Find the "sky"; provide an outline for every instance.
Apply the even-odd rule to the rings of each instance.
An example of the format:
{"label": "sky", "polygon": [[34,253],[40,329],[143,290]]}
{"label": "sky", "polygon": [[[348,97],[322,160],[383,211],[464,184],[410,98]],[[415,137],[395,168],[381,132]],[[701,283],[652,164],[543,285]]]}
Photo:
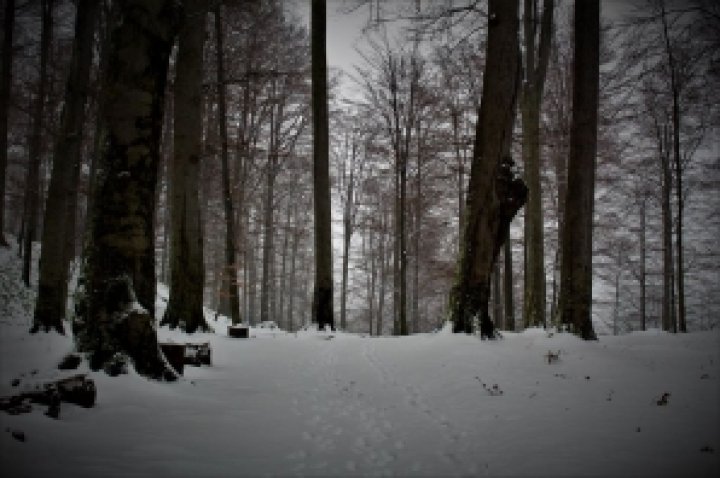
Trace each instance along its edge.
{"label": "sky", "polygon": [[[329,69],[338,69],[350,74],[354,74],[356,65],[361,65],[363,61],[357,49],[363,49],[365,41],[362,29],[367,26],[369,19],[369,5],[362,5],[353,9],[361,0],[327,0],[327,37],[326,52]],[[633,3],[626,0],[602,0],[601,5],[601,14],[604,19],[615,20],[621,17],[633,8]],[[310,23],[309,16],[310,0],[297,0],[292,6],[307,23],[308,27]],[[382,0],[380,5],[386,5],[388,12],[393,6],[404,2],[395,0]],[[343,87],[345,95],[353,95],[349,82],[345,81]],[[397,22],[387,24],[389,28],[397,30],[400,26]],[[423,0],[423,4],[432,0]]]}

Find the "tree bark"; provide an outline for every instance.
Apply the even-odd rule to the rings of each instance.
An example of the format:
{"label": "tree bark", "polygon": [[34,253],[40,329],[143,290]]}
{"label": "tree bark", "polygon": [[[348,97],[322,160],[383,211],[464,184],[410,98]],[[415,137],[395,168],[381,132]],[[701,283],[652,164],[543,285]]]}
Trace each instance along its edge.
{"label": "tree bark", "polygon": [[466,212],[466,223],[463,240],[463,247],[458,266],[458,278],[451,295],[450,310],[455,332],[471,333],[473,319],[479,318],[481,336],[487,338],[495,337],[495,327],[488,315],[488,305],[492,268],[505,238],[507,226],[526,199],[527,189],[521,180],[513,176],[511,159],[504,155],[511,136],[518,86],[518,2],[491,0],[489,6],[489,21],[485,73],[483,80],[483,94],[476,128],[475,143],[472,160]]}
{"label": "tree bark", "polygon": [[222,7],[219,1],[215,10],[216,55],[217,73],[216,81],[218,92],[218,126],[220,130],[221,150],[221,159],[223,194],[223,202],[226,226],[225,245],[227,282],[229,302],[231,313],[231,320],[233,325],[241,322],[238,288],[235,238],[235,230],[232,195],[230,185],[228,158],[228,147],[227,128],[224,61],[222,20],[221,15]]}
{"label": "tree bark", "polygon": [[128,0],[118,5],[117,16],[113,21],[102,108],[104,139],[90,221],[90,237],[76,303],[77,313],[73,328],[79,350],[86,353],[92,370],[104,368],[109,374],[118,369],[117,364],[130,357],[138,373],[153,378],[174,378],[175,374],[168,371],[159,351],[154,323],[154,309],[156,285],[153,217],[165,88],[169,56],[173,42],[177,17],[172,0]]}
{"label": "tree bark", "polygon": [[315,231],[315,284],[313,296],[313,319],[321,330],[328,326],[334,330],[333,305],[331,212],[329,169],[328,108],[327,93],[326,36],[326,0],[312,0],[311,9],[312,114],[313,118],[313,180]]}
{"label": "tree bark", "polygon": [[22,279],[26,286],[30,288],[30,281],[32,258],[32,243],[35,238],[40,197],[40,169],[42,149],[42,135],[45,106],[45,99],[48,82],[47,73],[52,35],[53,12],[54,4],[53,0],[42,0],[40,4],[42,21],[40,47],[40,71],[38,93],[33,106],[32,128],[29,143],[29,162],[25,194],[26,194],[24,217]]}
{"label": "tree bark", "polygon": [[54,330],[64,334],[63,318],[65,318],[70,252],[65,238],[70,235],[74,236],[74,221],[68,222],[68,215],[72,214],[74,219],[77,193],[77,173],[79,168],[85,119],[85,104],[88,96],[89,80],[96,20],[99,9],[99,0],[80,0],[76,8],[75,34],[69,74],[66,84],[64,104],[60,128],[53,154],[52,171],[43,221],[42,246],[39,264],[38,291],[31,332]]}
{"label": "tree bark", "polygon": [[203,49],[205,38],[206,11],[205,2],[201,0],[185,0],[183,4],[184,10],[179,32],[179,40],[174,93],[174,143],[170,181],[172,185],[170,199],[170,289],[168,305],[161,323],[192,333],[198,330],[209,330],[203,312],[203,295],[205,278],[203,252],[203,237],[199,196],[200,160],[202,153],[202,91]]}
{"label": "tree bark", "polygon": [[7,163],[9,102],[12,79],[13,47],[13,36],[15,17],[15,0],[5,0],[5,6],[3,28],[2,61],[0,77],[0,246],[7,248],[8,244],[4,236],[5,214],[5,190]]}
{"label": "tree bark", "polygon": [[[537,11],[536,0],[524,0],[525,79],[522,90],[522,151],[525,168],[525,179],[528,189],[528,198],[525,214],[525,241],[526,255],[523,311],[525,327],[546,326],[545,310],[546,304],[546,286],[544,260],[543,216],[540,172],[540,110],[550,50],[553,10],[553,0],[544,0],[539,44],[536,52],[536,35]],[[537,66],[534,60],[537,52]]]}
{"label": "tree bark", "polygon": [[596,340],[593,328],[591,311],[592,305],[592,247],[595,170],[596,164],[599,73],[599,2],[595,0],[576,3],[575,9],[574,27],[575,33],[573,77],[573,107],[570,150],[568,169],[568,182],[563,229],[561,268],[560,314],[562,323],[571,327],[572,331],[586,340]]}

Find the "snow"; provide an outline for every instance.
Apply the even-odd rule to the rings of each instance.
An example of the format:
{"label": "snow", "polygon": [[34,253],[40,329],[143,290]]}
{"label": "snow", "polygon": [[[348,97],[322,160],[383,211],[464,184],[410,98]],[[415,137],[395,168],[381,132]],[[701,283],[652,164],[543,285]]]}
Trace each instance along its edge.
{"label": "snow", "polygon": [[[185,367],[185,376],[175,383],[151,382],[132,372],[115,378],[80,367],[96,381],[98,396],[95,408],[86,409],[63,403],[58,421],[43,415],[44,406],[34,405],[32,413],[12,416],[0,411],[0,475],[5,476],[158,476],[177,477],[236,476],[327,476],[592,475],[717,476],[720,471],[720,331],[674,335],[655,330],[585,342],[567,334],[534,329],[506,334],[500,341],[481,341],[477,337],[452,334],[447,326],[435,334],[383,338],[312,330],[290,333],[270,328],[251,328],[250,339],[227,338],[228,319],[206,311],[214,332],[188,335],[162,327],[157,330],[162,341],[211,343],[213,366]],[[43,380],[79,373],[55,370],[55,365],[72,347],[72,337],[41,333],[30,336],[27,309],[19,305],[23,287],[8,264],[17,260],[14,252],[0,249],[0,287],[9,299],[0,303],[0,397],[18,392],[10,380]],[[25,442],[13,438],[12,431],[23,431]],[[665,392],[669,394],[666,405],[657,405]],[[559,356],[548,362],[548,352]]]}

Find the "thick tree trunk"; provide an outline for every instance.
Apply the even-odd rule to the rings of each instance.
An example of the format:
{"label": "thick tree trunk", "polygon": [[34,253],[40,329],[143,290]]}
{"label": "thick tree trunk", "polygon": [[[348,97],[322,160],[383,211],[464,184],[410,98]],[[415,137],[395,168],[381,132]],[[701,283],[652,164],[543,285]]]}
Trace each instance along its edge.
{"label": "thick tree trunk", "polygon": [[592,247],[595,171],[597,144],[598,87],[599,83],[599,2],[595,0],[576,3],[574,25],[575,35],[573,81],[573,108],[565,217],[563,228],[560,302],[561,322],[571,327],[574,332],[586,340],[597,339],[592,324]]}
{"label": "thick tree trunk", "polygon": [[7,248],[8,244],[4,236],[5,216],[5,189],[7,164],[9,100],[12,81],[13,37],[15,14],[15,0],[5,0],[3,28],[2,61],[0,76],[0,246]]}
{"label": "thick tree trunk", "polygon": [[335,328],[333,314],[332,242],[331,231],[331,203],[330,198],[328,116],[326,51],[326,0],[312,0],[311,10],[312,104],[313,128],[313,180],[315,231],[315,284],[313,298],[313,319],[321,330],[328,326]]}
{"label": "thick tree trunk", "polygon": [[225,245],[227,282],[230,311],[233,325],[241,323],[238,289],[234,219],[232,193],[230,188],[227,128],[224,61],[222,21],[221,14],[222,7],[219,1],[215,10],[215,20],[217,76],[216,81],[218,92],[218,126],[220,130],[223,196],[223,202],[226,226]]}
{"label": "thick tree trunk", "polygon": [[[110,36],[111,30],[110,26],[111,12],[111,6],[106,2],[101,2],[102,6],[98,28],[99,43],[98,48],[99,63],[97,69],[95,92],[95,103],[96,112],[93,139],[93,146],[91,156],[89,159],[89,168],[86,203],[86,209],[88,216],[93,209],[93,205],[94,191],[96,183],[96,173],[102,146],[103,139],[102,135],[103,131],[101,108],[101,103],[105,88],[104,77],[107,70],[108,50],[111,41]],[[83,256],[87,238],[83,238],[82,242]],[[89,232],[89,228],[85,226],[84,231],[85,236]],[[90,218],[86,218],[87,223]]]}
{"label": "thick tree trunk", "polygon": [[153,219],[159,150],[167,70],[176,25],[174,3],[170,0],[128,0],[117,6],[118,18],[113,18],[106,83],[102,106],[105,139],[99,165],[93,210],[90,215],[90,238],[86,253],[84,269],[76,303],[77,313],[73,328],[79,350],[88,354],[91,369],[103,368],[112,374],[127,355],[131,358],[138,373],[153,378],[173,378],[174,374],[168,371],[159,351],[154,323],[154,308],[156,285]]}
{"label": "thick tree trunk", "polygon": [[203,239],[199,196],[200,158],[202,154],[202,72],[206,17],[205,2],[201,0],[184,0],[184,11],[179,33],[179,42],[174,93],[174,150],[170,181],[172,185],[170,189],[170,292],[168,305],[161,323],[192,333],[198,330],[208,330],[203,311],[204,272]]}
{"label": "thick tree trunk", "polygon": [[42,245],[39,267],[38,290],[33,325],[31,331],[36,332],[41,329],[46,332],[52,329],[64,334],[63,321],[65,317],[69,264],[67,237],[74,236],[74,221],[68,222],[69,215],[75,216],[78,171],[80,162],[85,114],[85,104],[87,99],[95,26],[100,0],[81,0],[76,7],[75,34],[69,75],[66,84],[65,97],[60,129],[54,149],[52,170],[43,222]]}
{"label": "thick tree trunk", "polygon": [[[524,294],[524,327],[546,326],[545,310],[546,302],[546,286],[544,262],[543,213],[540,173],[540,110],[550,48],[553,8],[553,0],[544,0],[539,46],[535,45],[537,17],[535,0],[524,0],[525,77],[522,96],[522,124],[523,130],[522,143],[523,159],[525,166],[525,180],[528,187],[528,200],[525,213],[525,242],[526,254]],[[534,61],[537,52],[537,67]]]}
{"label": "thick tree trunk", "polygon": [[487,49],[482,101],[478,117],[468,193],[463,247],[458,266],[458,278],[451,295],[451,315],[455,332],[472,333],[472,321],[479,318],[481,336],[488,338],[495,337],[495,329],[488,313],[488,305],[492,268],[505,238],[507,226],[526,199],[527,189],[521,180],[513,176],[511,159],[504,155],[511,136],[518,86],[518,2],[491,0],[489,6],[489,19]]}
{"label": "thick tree trunk", "polygon": [[53,12],[54,4],[53,0],[42,0],[40,4],[42,21],[40,48],[40,71],[38,93],[33,106],[32,128],[29,143],[29,162],[25,192],[26,196],[25,204],[23,240],[22,244],[23,256],[22,279],[26,286],[30,288],[30,281],[32,258],[32,243],[35,238],[40,198],[40,169],[42,149],[42,135],[45,105],[45,99],[48,82],[47,73],[52,35]]}

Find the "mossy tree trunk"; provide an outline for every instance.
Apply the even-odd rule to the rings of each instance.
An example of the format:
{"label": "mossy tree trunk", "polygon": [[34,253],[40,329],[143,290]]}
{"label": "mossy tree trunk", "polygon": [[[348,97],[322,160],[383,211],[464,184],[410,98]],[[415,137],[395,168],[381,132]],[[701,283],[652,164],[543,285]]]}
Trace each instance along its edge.
{"label": "mossy tree trunk", "polygon": [[573,106],[568,177],[565,204],[565,218],[562,231],[561,277],[559,307],[561,323],[568,326],[585,340],[595,340],[596,336],[593,329],[591,312],[592,304],[592,246],[595,172],[596,163],[599,74],[599,0],[589,0],[576,3],[574,22],[575,35],[573,77]]}
{"label": "mossy tree trunk", "polygon": [[208,329],[203,312],[204,266],[203,259],[203,242],[199,196],[200,159],[202,152],[202,79],[206,15],[205,2],[201,0],[185,0],[181,27],[179,33],[179,44],[174,93],[174,151],[171,171],[170,224],[170,292],[168,305],[162,322],[190,333]]}
{"label": "mossy tree trunk", "polygon": [[526,199],[527,189],[522,181],[514,176],[512,160],[506,156],[513,125],[519,77],[518,46],[518,6],[517,1],[491,0],[489,6],[489,18],[485,73],[483,80],[483,93],[476,130],[467,201],[463,246],[458,266],[457,280],[451,295],[450,311],[454,332],[472,333],[473,318],[479,319],[481,336],[489,338],[495,337],[495,327],[488,314],[488,304],[493,265],[506,236],[507,226]]}
{"label": "mossy tree trunk", "polygon": [[74,236],[74,222],[68,220],[70,215],[75,216],[77,189],[77,171],[80,161],[85,115],[85,105],[88,95],[90,69],[92,60],[93,40],[100,0],[81,0],[76,7],[75,35],[69,75],[66,82],[64,105],[59,133],[54,149],[52,169],[43,221],[42,246],[39,267],[38,290],[32,332],[55,330],[60,333],[64,333],[63,319],[65,318],[70,252],[65,238],[70,235]]}
{"label": "mossy tree trunk", "polygon": [[79,350],[87,354],[91,368],[111,370],[118,360],[131,359],[138,373],[153,378],[169,377],[165,363],[158,348],[154,317],[154,307],[156,286],[153,215],[168,61],[177,25],[175,3],[171,0],[127,0],[118,4],[111,22],[111,40],[101,107],[104,135],[94,194],[93,209],[90,214],[89,236],[82,279],[76,303],[77,315],[73,326]]}

